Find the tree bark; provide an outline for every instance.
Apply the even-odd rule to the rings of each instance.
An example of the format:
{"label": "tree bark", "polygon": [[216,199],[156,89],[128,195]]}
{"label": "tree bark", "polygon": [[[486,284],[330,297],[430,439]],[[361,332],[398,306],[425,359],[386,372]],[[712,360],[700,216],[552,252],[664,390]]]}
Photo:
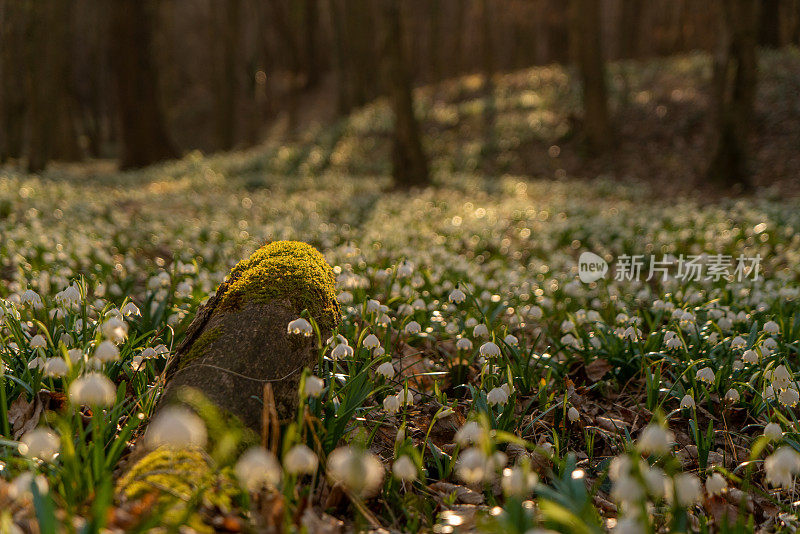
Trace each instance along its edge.
{"label": "tree bark", "polygon": [[27,160],[29,172],[38,172],[44,169],[51,159],[74,160],[81,158],[74,119],[74,111],[68,53],[70,41],[71,3],[57,0],[40,0],[31,4],[31,37],[29,49],[32,53],[27,65],[27,93],[29,100]]}
{"label": "tree bark", "polygon": [[450,56],[451,58],[449,72],[452,78],[464,72],[464,41],[463,37],[465,32],[467,13],[467,2],[462,0],[455,2],[455,12],[454,16],[455,30],[453,33],[453,46]]}
{"label": "tree bark", "polygon": [[[260,120],[265,121],[276,114],[276,106],[275,89],[271,80],[267,74],[275,70],[276,57],[275,51],[268,39],[262,36],[259,49],[260,56],[259,65],[263,75],[257,75],[256,81],[258,88],[257,104],[260,110]],[[265,32],[271,26],[271,12],[268,3],[259,3],[255,5],[255,11],[254,16],[258,18],[259,24],[259,30]]]}
{"label": "tree bark", "polygon": [[618,31],[618,58],[637,58],[640,52],[639,45],[639,40],[642,18],[644,7],[643,0],[622,0],[620,23]]}
{"label": "tree bark", "polygon": [[755,97],[757,85],[758,0],[723,0],[724,26],[718,52],[715,57],[713,82],[714,121],[715,125],[712,135],[713,156],[707,174],[708,179],[716,184],[748,189],[752,187],[748,165],[748,136],[753,126]]}
{"label": "tree bark", "polygon": [[759,30],[758,41],[760,45],[769,48],[777,48],[781,46],[780,15],[780,0],[762,0],[761,3],[759,18]]}
{"label": "tree bark", "polygon": [[385,37],[383,51],[389,95],[395,119],[392,158],[393,166],[392,173],[396,187],[424,186],[430,183],[428,165],[421,143],[418,124],[414,115],[412,88],[404,53],[405,48],[399,8],[395,0],[382,0]]}
{"label": "tree bark", "polygon": [[310,89],[315,87],[319,84],[321,67],[320,62],[318,42],[319,26],[319,13],[318,0],[305,0],[303,12],[303,24],[305,56],[305,89]]}
{"label": "tree bark", "polygon": [[284,44],[288,56],[289,72],[289,82],[285,97],[285,107],[287,111],[287,128],[290,134],[294,132],[297,122],[298,100],[298,94],[302,86],[300,78],[302,70],[302,61],[299,40],[295,35],[290,10],[286,8],[282,0],[269,0],[267,4],[271,10],[273,26],[280,40]]}
{"label": "tree bark", "polygon": [[800,45],[800,0],[793,0],[792,4],[793,20],[793,26],[791,34],[791,42],[796,45]]}
{"label": "tree bark", "polygon": [[607,90],[601,40],[601,21],[599,0],[572,0],[572,19],[578,67],[582,84],[584,115],[584,133],[589,151],[595,156],[611,147],[612,134],[607,101]]}
{"label": "tree bark", "polygon": [[240,33],[241,0],[227,0],[219,3],[212,2],[212,24],[216,30],[217,42],[221,42],[221,48],[218,58],[220,64],[215,73],[215,116],[217,139],[218,146],[226,151],[234,146],[236,138],[236,101],[238,93],[238,71],[237,67],[238,41]]}
{"label": "tree bark", "polygon": [[375,49],[375,22],[372,10],[372,0],[344,0],[345,7],[344,11],[345,29],[349,36],[348,41],[349,49],[346,56],[348,76],[353,107],[362,106],[379,95],[378,86],[375,82],[375,74],[378,69],[378,59]]}
{"label": "tree bark", "polygon": [[263,405],[260,401],[265,383],[271,383],[274,390],[277,411],[281,420],[290,420],[296,415],[299,383],[303,367],[313,367],[317,361],[316,338],[287,332],[287,325],[306,310],[319,326],[323,339],[327,338],[340,320],[340,311],[336,298],[334,273],[322,255],[309,244],[287,241],[275,241],[262,247],[236,266],[208,302],[199,308],[165,373],[166,385],[159,402],[160,407],[179,400],[181,389],[188,387],[197,389],[226,413],[238,417],[243,424],[257,431],[261,428]]}
{"label": "tree bark", "polygon": [[52,101],[51,86],[47,81],[48,77],[54,74],[54,59],[48,52],[47,45],[49,37],[51,20],[49,6],[44,2],[34,4],[31,8],[31,39],[29,49],[32,55],[28,59],[27,78],[26,82],[29,99],[28,115],[27,162],[27,169],[31,174],[44,170],[52,154],[54,130],[50,127],[48,120],[52,113]]}
{"label": "tree bark", "polygon": [[480,0],[480,7],[481,13],[480,17],[481,27],[483,86],[483,97],[484,101],[483,118],[484,139],[483,148],[483,163],[485,171],[490,172],[494,170],[494,160],[496,151],[494,131],[495,127],[496,105],[494,95],[495,90],[493,80],[495,70],[494,47],[492,33],[492,14],[489,0]]}
{"label": "tree bark", "polygon": [[547,26],[548,62],[566,63],[569,59],[570,55],[569,20],[569,7],[564,0],[548,0],[546,10]]}
{"label": "tree bark", "polygon": [[53,159],[68,161],[74,161],[82,159],[82,155],[78,140],[78,135],[76,115],[76,104],[72,76],[71,55],[73,39],[73,31],[72,16],[73,10],[71,2],[59,0],[55,0],[51,7],[54,16],[51,40],[53,44],[49,52],[53,57],[55,74],[50,81],[54,104],[54,110],[51,127],[55,130],[54,135]]}
{"label": "tree bark", "polygon": [[121,139],[120,168],[131,168],[140,167],[177,156],[177,152],[168,136],[158,95],[158,73],[152,58],[152,36],[154,21],[154,3],[149,0],[115,0],[112,12],[112,31],[110,35],[113,70],[116,87]]}
{"label": "tree bark", "polygon": [[79,114],[81,131],[86,139],[85,150],[90,157],[98,158],[104,156],[104,148],[109,139],[110,134],[108,125],[109,113],[109,93],[111,93],[109,72],[110,64],[107,45],[108,39],[109,6],[105,3],[92,4],[91,9],[80,9],[76,18],[78,22],[73,34],[83,36],[78,42],[76,56],[72,62],[76,71],[75,76],[80,81],[77,86],[75,98],[77,113]]}
{"label": "tree bark", "polygon": [[440,0],[429,0],[428,10],[429,26],[429,38],[428,49],[430,78],[435,83],[442,80],[441,55],[442,44],[441,41],[441,15],[442,9]]}
{"label": "tree bark", "polygon": [[344,115],[351,109],[352,99],[349,90],[349,86],[347,78],[347,36],[344,27],[344,16],[342,10],[342,4],[341,0],[329,0],[329,11],[331,19],[331,26],[334,40],[333,53],[333,62],[335,73],[337,93],[337,114]]}
{"label": "tree bark", "polygon": [[25,80],[24,74],[27,67],[24,54],[19,51],[24,50],[25,37],[28,27],[28,18],[21,5],[15,2],[1,1],[0,6],[0,74],[0,163],[13,159],[18,159],[23,155],[24,143],[24,122],[27,111]]}

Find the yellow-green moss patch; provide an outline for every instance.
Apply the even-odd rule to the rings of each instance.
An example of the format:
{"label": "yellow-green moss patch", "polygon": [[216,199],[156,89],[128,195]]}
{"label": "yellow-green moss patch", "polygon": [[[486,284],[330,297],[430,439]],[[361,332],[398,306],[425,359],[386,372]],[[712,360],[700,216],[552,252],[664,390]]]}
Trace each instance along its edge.
{"label": "yellow-green moss patch", "polygon": [[276,241],[261,247],[248,258],[238,263],[231,271],[228,288],[220,300],[220,308],[237,308],[250,301],[263,302],[282,299],[289,300],[300,311],[307,309],[313,318],[325,329],[333,328],[340,320],[340,311],[336,297],[335,280],[332,269],[321,254],[313,247],[303,242],[291,241]]}
{"label": "yellow-green moss patch", "polygon": [[117,493],[126,500],[138,500],[150,494],[157,494],[157,506],[164,514],[163,523],[176,526],[180,523],[186,523],[198,530],[209,530],[197,513],[187,513],[189,503],[194,503],[193,508],[199,505],[218,508],[226,512],[231,510],[234,500],[240,491],[232,476],[227,470],[219,471],[205,452],[198,450],[179,450],[167,448],[161,448],[149,453],[136,463],[130,471],[120,479],[117,485]]}

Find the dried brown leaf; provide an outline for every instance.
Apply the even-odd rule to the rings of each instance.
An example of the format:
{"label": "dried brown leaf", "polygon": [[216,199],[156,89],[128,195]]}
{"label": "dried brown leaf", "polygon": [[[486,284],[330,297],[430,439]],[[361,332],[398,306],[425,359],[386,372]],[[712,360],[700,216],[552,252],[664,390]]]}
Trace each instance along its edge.
{"label": "dried brown leaf", "polygon": [[44,404],[39,396],[35,396],[33,400],[29,402],[25,393],[21,393],[20,395],[11,405],[8,412],[9,421],[12,426],[12,437],[16,440],[29,431],[34,429],[38,424],[40,418],[44,408]]}
{"label": "dried brown leaf", "polygon": [[590,363],[585,367],[586,375],[593,383],[603,378],[613,367],[610,363],[603,359],[596,359]]}

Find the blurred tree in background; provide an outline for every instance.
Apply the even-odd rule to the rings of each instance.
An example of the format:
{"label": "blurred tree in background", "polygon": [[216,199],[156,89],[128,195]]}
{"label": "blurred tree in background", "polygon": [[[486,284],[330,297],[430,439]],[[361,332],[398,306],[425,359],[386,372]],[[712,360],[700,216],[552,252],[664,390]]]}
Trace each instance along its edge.
{"label": "blurred tree in background", "polygon": [[[747,142],[754,117],[754,108],[757,76],[758,0],[723,0],[724,22],[721,29],[719,49],[714,57],[713,90],[715,131],[714,151],[708,173],[711,180],[723,184],[731,184],[747,189],[751,187],[748,171]],[[769,36],[768,43],[775,43],[775,36]]]}
{"label": "blurred tree in background", "polygon": [[393,140],[392,159],[393,178],[397,186],[425,185],[429,183],[429,174],[427,162],[420,139],[419,128],[414,113],[412,90],[405,53],[404,37],[399,4],[394,0],[382,0],[382,6],[384,27],[383,61],[386,72],[386,84],[395,120]]}
{"label": "blurred tree in background", "polygon": [[601,16],[600,3],[596,0],[572,0],[571,4],[576,57],[582,85],[582,94],[584,106],[584,134],[591,153],[597,154],[609,149],[613,141],[608,106],[608,96],[601,38]]}
{"label": "blurred tree in background", "polygon": [[[426,131],[415,124],[405,96],[409,88],[438,83],[458,75],[481,75],[484,172],[496,172],[499,150],[496,76],[512,70],[553,63],[570,65],[584,105],[582,116],[575,118],[576,132],[594,158],[614,152],[617,109],[613,106],[604,63],[622,58],[643,59],[698,50],[714,54],[707,119],[710,143],[706,174],[719,182],[747,185],[747,139],[756,85],[756,46],[775,48],[800,43],[800,0],[569,0],[397,0],[390,19],[383,0],[111,0],[0,0],[0,157],[39,172],[51,161],[73,161],[91,158],[116,158],[123,167],[141,166],[192,150],[214,151],[249,146],[269,138],[290,139],[309,124],[332,124],[337,118],[382,96],[390,96],[396,116],[396,140],[407,139],[409,148],[416,129],[424,147]],[[414,162],[414,176],[402,179],[425,183],[423,165]],[[416,147],[398,161],[416,161]]]}
{"label": "blurred tree in background", "polygon": [[122,168],[137,167],[175,156],[176,152],[165,128],[161,103],[157,92],[159,75],[152,59],[153,3],[141,0],[116,0],[112,8],[110,46],[115,84],[117,91],[117,108],[119,112],[120,135],[121,139],[120,164]]}

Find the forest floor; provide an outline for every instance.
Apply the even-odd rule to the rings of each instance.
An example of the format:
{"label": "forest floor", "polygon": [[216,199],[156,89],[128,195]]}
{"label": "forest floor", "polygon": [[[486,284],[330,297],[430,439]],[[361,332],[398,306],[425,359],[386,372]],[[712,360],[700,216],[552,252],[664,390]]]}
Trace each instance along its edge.
{"label": "forest floor", "polygon": [[[759,141],[754,147],[757,180],[768,185],[752,196],[708,200],[690,183],[702,164],[703,90],[709,63],[701,56],[660,60],[641,68],[612,65],[619,145],[616,157],[588,163],[573,133],[577,93],[562,70],[553,66],[506,75],[498,85],[496,177],[483,175],[480,79],[471,77],[420,91],[419,105],[435,175],[434,187],[416,191],[393,190],[388,175],[389,113],[379,101],[332,125],[309,129],[292,142],[209,156],[198,153],[141,171],[116,173],[104,163],[54,166],[41,177],[0,169],[0,526],[14,524],[26,532],[57,532],[60,525],[117,531],[145,530],[157,522],[206,532],[304,528],[313,533],[363,530],[525,533],[538,528],[569,532],[755,531],[793,531],[800,527],[793,477],[800,474],[800,357],[800,205],[790,193],[796,168],[798,53],[766,54],[759,99]],[[143,470],[124,481],[162,385],[163,370],[196,311],[236,263],[267,241],[303,240],[320,249],[334,270],[343,318],[336,337],[320,345],[319,389],[303,397],[304,416],[283,431],[278,464],[264,451],[241,455],[248,442],[208,414],[173,427],[208,436],[205,451],[167,457],[155,474]],[[610,264],[607,276],[582,283],[578,262],[585,251]],[[680,276],[681,257],[698,257],[702,276]],[[758,272],[735,273],[739,260],[758,258]],[[630,255],[642,255],[642,272],[625,271]],[[647,276],[658,260],[669,278]],[[648,144],[637,149],[633,137],[643,132]],[[96,397],[85,401],[88,378]]]}

